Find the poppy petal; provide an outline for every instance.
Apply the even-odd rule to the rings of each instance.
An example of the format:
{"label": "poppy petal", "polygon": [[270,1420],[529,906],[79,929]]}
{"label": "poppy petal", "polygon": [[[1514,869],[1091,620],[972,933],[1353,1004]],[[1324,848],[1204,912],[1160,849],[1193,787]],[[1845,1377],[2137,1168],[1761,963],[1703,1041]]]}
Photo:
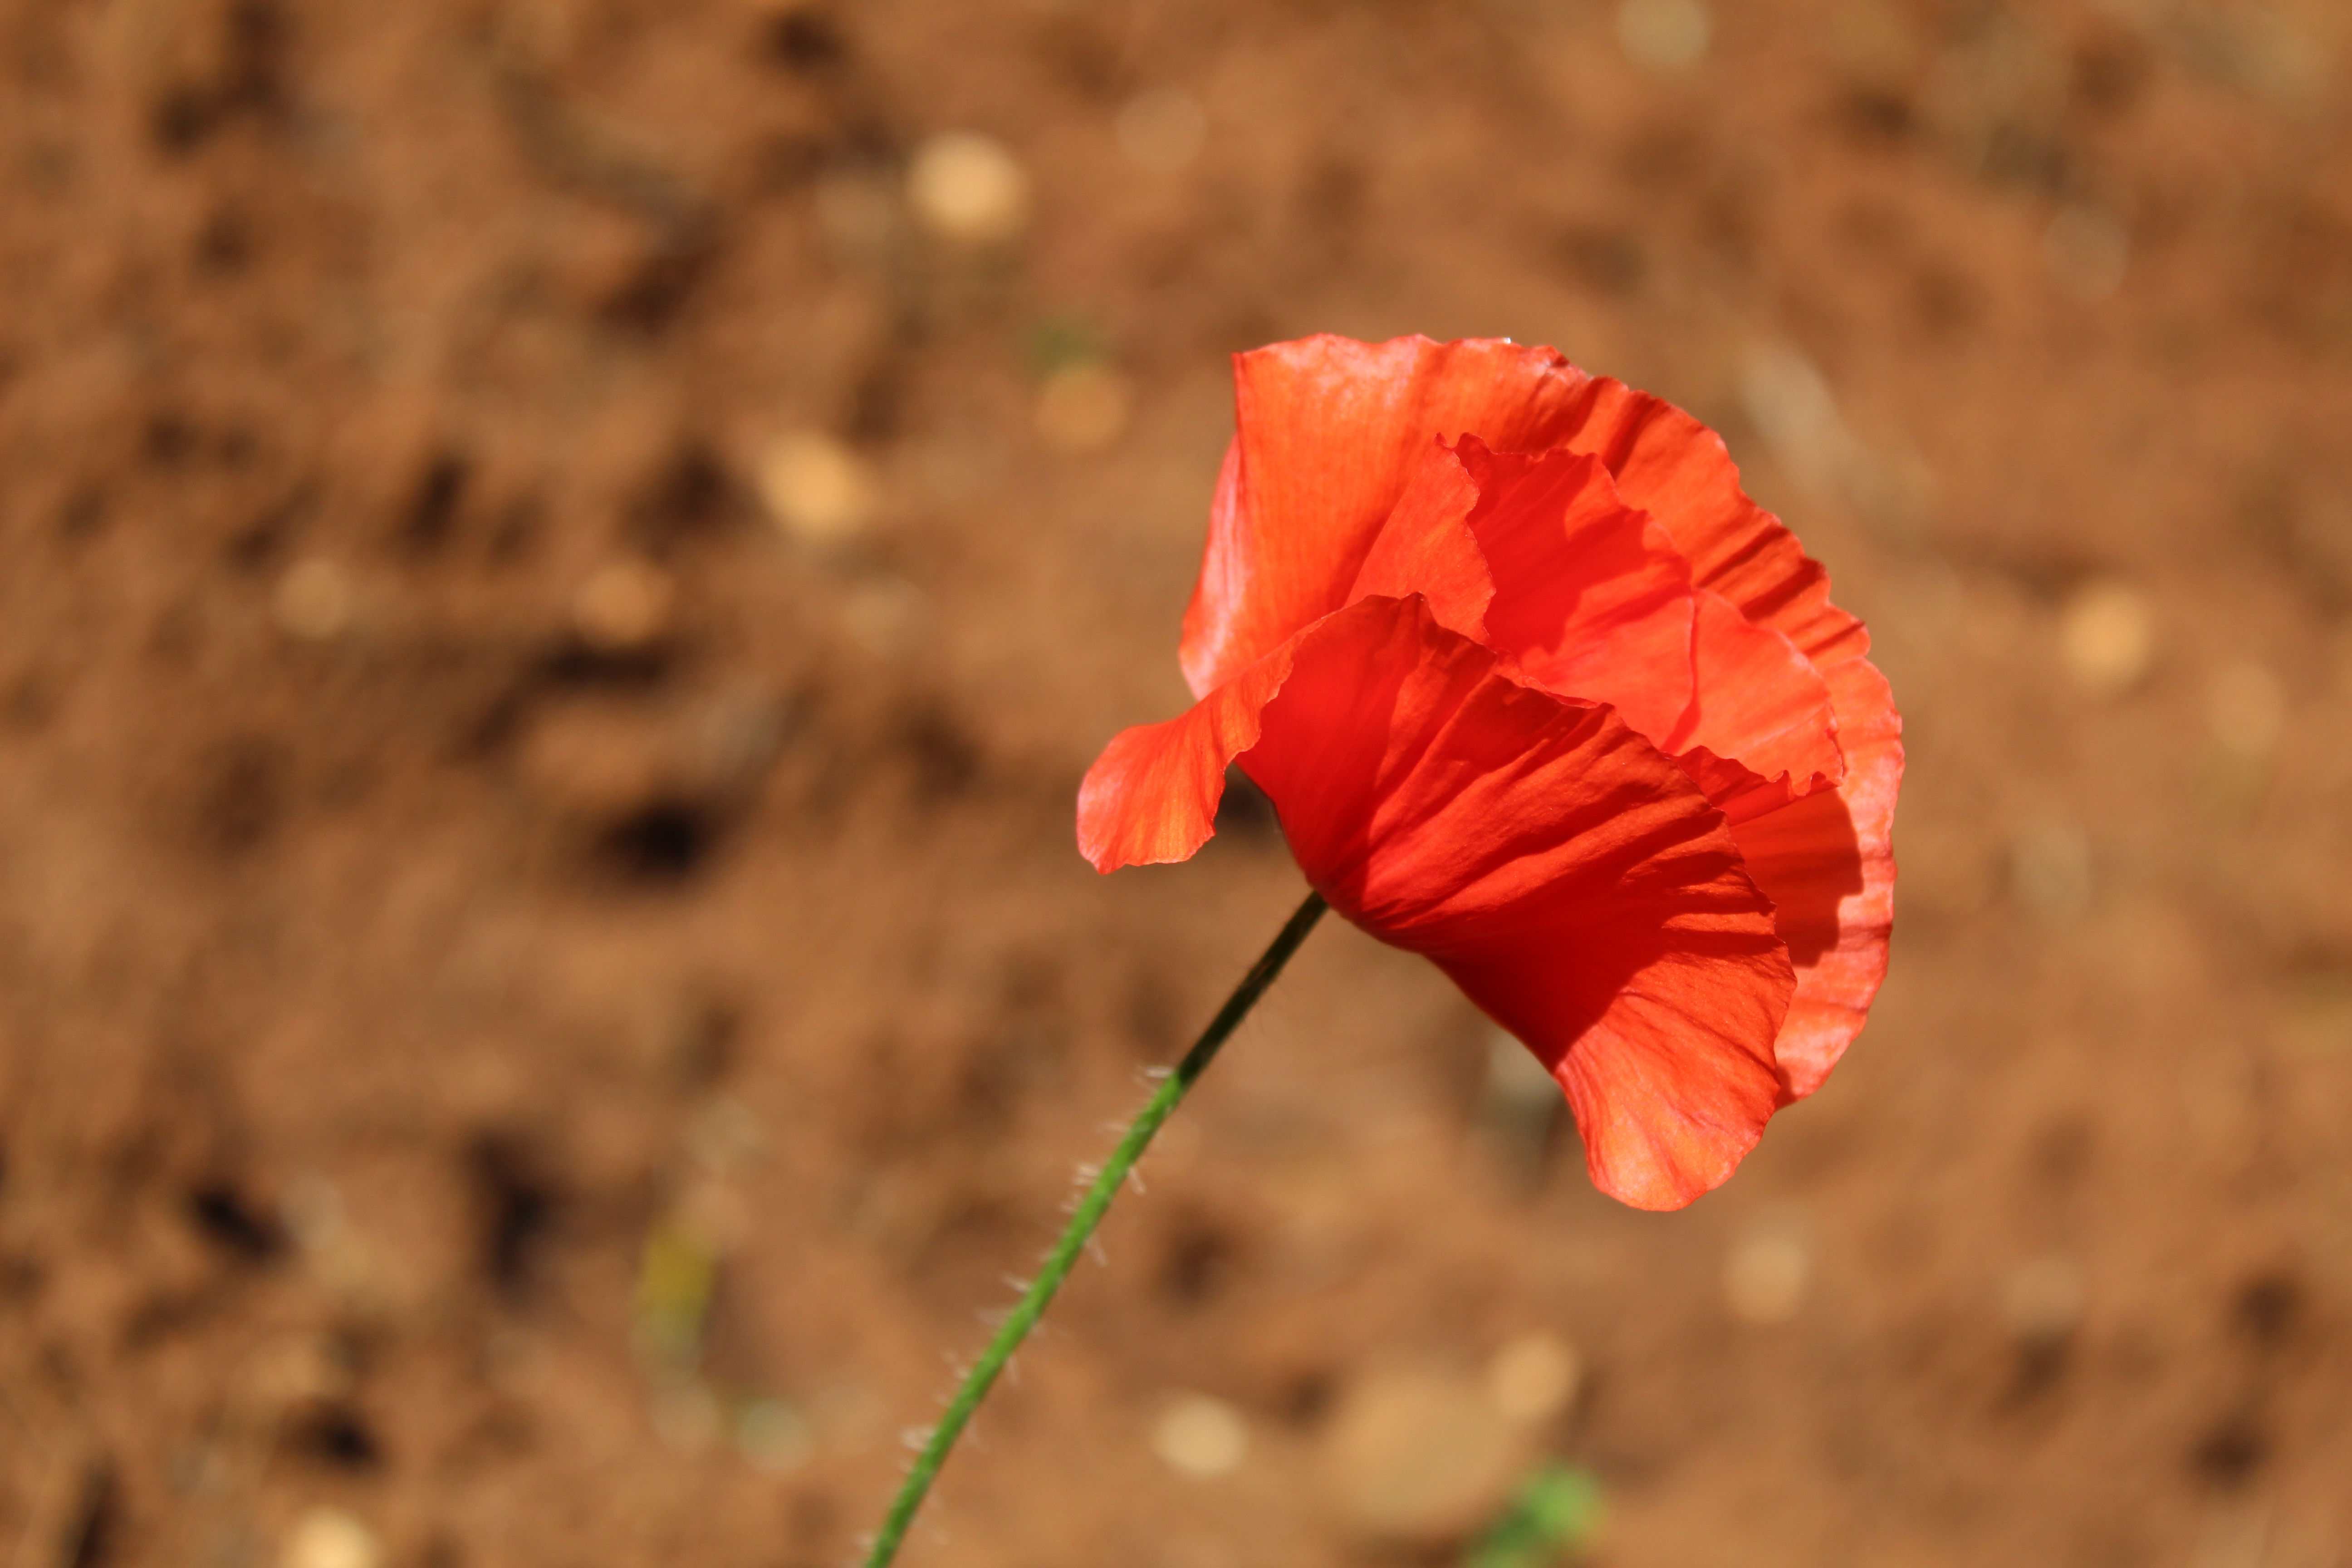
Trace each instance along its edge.
{"label": "poppy petal", "polygon": [[1846,773],[1838,786],[1734,826],[1756,876],[1780,906],[1782,928],[1798,967],[1798,990],[1780,1048],[1788,1098],[1812,1093],[1859,1031],[1886,968],[1895,873],[1890,828],[1904,765],[1900,721],[1884,678],[1868,660],[1869,637],[1860,621],[1830,603],[1828,576],[1778,519],[1747,497],[1721,439],[1682,410],[1610,379],[1594,379],[1580,427],[1568,442],[1602,457],[1626,497],[1656,515],[1692,564],[1696,583],[1734,604],[1748,619],[1782,633],[1810,660],[1827,683]]}
{"label": "poppy petal", "polygon": [[1439,440],[1431,441],[1398,503],[1382,524],[1346,599],[1349,603],[1373,596],[1401,598],[1419,592],[1440,624],[1476,641],[1486,641],[1486,619],[1498,590],[1496,578],[1471,520],[1483,500],[1478,481],[1456,452]]}
{"label": "poppy petal", "polygon": [[1750,619],[1780,631],[1820,668],[1866,652],[1867,637],[1857,619],[1830,604],[1828,575],[1773,514],[1753,502],[1741,489],[1738,469],[1719,436],[1680,408],[1609,378],[1592,378],[1575,429],[1560,437],[1566,446],[1600,456],[1626,500],[1655,517],[1690,563],[1696,585],[1721,594]]}
{"label": "poppy petal", "polygon": [[1378,537],[1349,597],[1424,592],[1440,624],[1507,654],[1530,680],[1559,696],[1611,703],[1638,733],[1660,741],[1686,716],[1693,697],[1693,601],[1688,567],[1662,529],[1623,502],[1597,458],[1561,450],[1535,454],[1498,453],[1467,435],[1453,446],[1433,445]]}
{"label": "poppy petal", "polygon": [[1079,791],[1078,836],[1080,851],[1101,873],[1129,866],[1187,860],[1213,834],[1229,763],[1258,742],[1261,710],[1289,673],[1293,644],[1285,644],[1173,720],[1126,729],[1112,740],[1087,773]]}
{"label": "poppy petal", "polygon": [[1676,1208],[1723,1181],[1757,1140],[1780,1096],[1771,1049],[1795,983],[1768,900],[1747,874],[1724,818],[1675,764],[1602,705],[1565,700],[1515,680],[1497,654],[1441,626],[1419,598],[1363,600],[1322,621],[1295,642],[1286,678],[1263,710],[1258,742],[1237,761],[1275,803],[1297,862],[1337,910],[1385,942],[1432,957],[1487,1015],[1525,1041],[1561,1082],[1578,1118],[1595,1184],[1637,1207]]}
{"label": "poppy petal", "polygon": [[1885,678],[1865,658],[1853,658],[1827,671],[1847,763],[1841,784],[1748,821],[1735,821],[1732,829],[1754,878],[1777,904],[1779,929],[1797,966],[1797,990],[1776,1048],[1787,1100],[1814,1093],[1861,1029],[1887,967],[1895,868],[1892,847],[1892,822],[1904,766],[1900,721]]}
{"label": "poppy petal", "polygon": [[1432,437],[1475,433],[1498,450],[1538,449],[1556,444],[1590,378],[1556,353],[1489,339],[1441,343],[1413,336],[1375,345],[1326,334],[1235,355],[1237,433],[1218,487],[1202,571],[1183,624],[1182,670],[1197,696],[1210,692],[1316,618],[1339,608]]}
{"label": "poppy petal", "polygon": [[[1692,658],[1696,671],[1693,700],[1666,742],[1671,752],[1703,748],[1712,758],[1738,763],[1783,803],[1840,782],[1845,773],[1828,683],[1808,658],[1783,634],[1750,621],[1722,595],[1703,589],[1697,595]],[[1720,805],[1727,798],[1709,791]]]}

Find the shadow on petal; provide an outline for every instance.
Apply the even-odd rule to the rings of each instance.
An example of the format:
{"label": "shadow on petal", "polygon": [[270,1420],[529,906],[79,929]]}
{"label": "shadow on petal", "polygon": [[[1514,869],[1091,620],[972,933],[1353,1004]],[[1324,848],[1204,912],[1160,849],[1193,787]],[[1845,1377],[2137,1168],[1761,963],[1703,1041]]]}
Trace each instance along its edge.
{"label": "shadow on petal", "polygon": [[1841,906],[1849,896],[1860,893],[1864,887],[1859,842],[1847,801],[1835,790],[1822,790],[1732,829],[1751,876],[1776,905],[1776,928],[1799,971],[1811,968],[1841,940]]}
{"label": "shadow on petal", "polygon": [[1496,655],[1438,626],[1419,597],[1362,600],[1298,638],[1288,679],[1264,709],[1258,742],[1240,761],[1274,801],[1298,863],[1337,910],[1387,942],[1433,958],[1488,1016],[1526,1043],[1564,1085],[1579,1119],[1595,1183],[1629,1204],[1675,1208],[1722,1182],[1756,1141],[1781,1095],[1772,1048],[1796,983],[1768,901],[1745,871],[1728,826],[1693,782],[1606,707],[1555,698],[1501,674]]}

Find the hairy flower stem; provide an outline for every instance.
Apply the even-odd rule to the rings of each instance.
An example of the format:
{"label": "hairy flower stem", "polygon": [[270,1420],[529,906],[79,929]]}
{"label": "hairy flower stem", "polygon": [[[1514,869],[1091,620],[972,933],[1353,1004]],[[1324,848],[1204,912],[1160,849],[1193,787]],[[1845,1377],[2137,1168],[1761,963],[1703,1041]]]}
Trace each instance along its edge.
{"label": "hairy flower stem", "polygon": [[1299,947],[1328,906],[1319,893],[1310,893],[1234,991],[1213,1019],[1131,1122],[1119,1143],[1091,1183],[1042,1268],[958,1389],[939,1424],[929,1434],[883,1522],[866,1562],[866,1568],[886,1568],[894,1562],[908,1529],[943,1463],[999,1375],[1068,1275],[1119,1189],[1159,1130]]}

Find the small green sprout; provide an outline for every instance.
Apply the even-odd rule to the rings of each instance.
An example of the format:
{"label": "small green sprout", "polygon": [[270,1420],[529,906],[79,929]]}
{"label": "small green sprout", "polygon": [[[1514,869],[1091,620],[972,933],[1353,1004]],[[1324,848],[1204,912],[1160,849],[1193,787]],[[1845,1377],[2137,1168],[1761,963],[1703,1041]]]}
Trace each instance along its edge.
{"label": "small green sprout", "polygon": [[1601,1492],[1597,1476],[1580,1467],[1553,1463],[1539,1468],[1527,1480],[1509,1507],[1469,1552],[1464,1568],[1551,1568],[1581,1553],[1597,1533],[1602,1518]]}

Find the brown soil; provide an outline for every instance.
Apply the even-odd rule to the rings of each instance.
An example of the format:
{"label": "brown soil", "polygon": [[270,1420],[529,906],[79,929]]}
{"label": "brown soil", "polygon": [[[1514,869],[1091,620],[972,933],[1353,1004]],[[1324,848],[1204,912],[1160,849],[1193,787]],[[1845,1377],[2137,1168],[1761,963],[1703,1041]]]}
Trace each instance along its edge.
{"label": "brown soil", "polygon": [[[1485,1026],[1431,969],[1334,924],[1218,1067],[948,1474],[905,1563],[1013,1568],[1448,1563],[1463,1526],[1374,1542],[1350,1519],[1333,1413],[1386,1367],[1473,1385],[1498,1347],[1538,1330],[1575,1346],[1581,1392],[1513,1443],[1591,1466],[1608,1493],[1605,1564],[2337,1564],[2352,1531],[2352,176],[2347,14],[2329,1],[1719,0],[1707,58],[1680,73],[1629,62],[1613,4],[879,0],[823,11],[652,0],[14,0],[0,9],[0,1552],[25,1568],[335,1562],[300,1521],[340,1509],[405,1565],[838,1564],[879,1512],[916,1425],[1054,1228],[1067,1184],[1301,894],[1276,834],[1244,808],[1194,864],[1099,879],[1072,849],[1075,781],[1109,733],[1181,704],[1172,646],[1229,415],[1223,354],[1311,330],[1545,340],[1708,417],[1869,621],[1911,728],[1895,968],[1872,1027],[1823,1094],[1784,1116],[1732,1184],[1679,1215],[1635,1215],[1592,1194],[1567,1131],[1537,1156],[1494,1106]],[[968,126],[1002,138],[1031,173],[1034,218],[1013,246],[961,249],[908,223],[898,193],[925,136]],[[771,526],[757,478],[772,440],[827,430],[879,476],[871,525],[825,544]],[[2153,661],[2070,679],[2062,628],[2109,582],[2153,607]],[[1203,1479],[1155,1457],[1155,1422],[1192,1392],[1241,1414],[1247,1459]],[[1205,142],[1181,164],[1137,163],[1113,133],[1123,104],[1173,85],[1206,108]],[[1077,352],[1105,354],[1134,395],[1071,434],[1038,435],[1039,375]]]}

